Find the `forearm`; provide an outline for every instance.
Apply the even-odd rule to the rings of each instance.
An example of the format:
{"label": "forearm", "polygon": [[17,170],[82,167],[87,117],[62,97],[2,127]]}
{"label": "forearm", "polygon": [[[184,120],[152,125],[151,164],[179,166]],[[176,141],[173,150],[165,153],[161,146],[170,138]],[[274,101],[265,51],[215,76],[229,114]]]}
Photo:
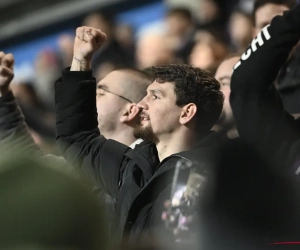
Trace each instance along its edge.
{"label": "forearm", "polygon": [[90,71],[91,69],[91,62],[90,60],[80,59],[75,56],[74,55],[71,66],[70,71]]}
{"label": "forearm", "polygon": [[56,119],[57,137],[64,136],[70,136],[85,131],[91,131],[97,129],[98,125],[97,119],[96,102],[96,82],[92,75],[92,71],[70,71],[67,69],[62,72],[62,76],[55,84]]}
{"label": "forearm", "polygon": [[39,148],[35,143],[25,123],[24,118],[20,109],[19,108],[17,103],[11,91],[9,91],[0,97],[0,142],[2,146],[8,149],[13,150],[23,151],[34,154],[40,156],[42,155],[42,151]]}
{"label": "forearm", "polygon": [[242,57],[240,62],[236,66],[232,77],[230,101],[236,124],[240,137],[253,145],[257,146],[272,157],[285,145],[291,146],[299,137],[298,129],[295,128],[295,123],[291,116],[285,112],[280,98],[273,85],[281,67],[286,61],[292,48],[296,45],[300,38],[300,6],[299,5],[294,10],[285,13],[284,16],[279,16],[274,19],[269,27],[266,27],[262,33],[253,41],[249,48]]}
{"label": "forearm", "polygon": [[232,79],[232,83],[231,87],[233,93],[236,92],[247,95],[252,94],[254,95],[265,94],[268,90],[270,86],[275,80],[280,69],[286,61],[293,47],[296,45],[300,38],[300,8],[299,4],[296,8],[288,12],[285,12],[283,16],[278,16],[273,19],[270,26],[265,27],[252,42],[250,46],[242,56],[240,62],[236,65]]}

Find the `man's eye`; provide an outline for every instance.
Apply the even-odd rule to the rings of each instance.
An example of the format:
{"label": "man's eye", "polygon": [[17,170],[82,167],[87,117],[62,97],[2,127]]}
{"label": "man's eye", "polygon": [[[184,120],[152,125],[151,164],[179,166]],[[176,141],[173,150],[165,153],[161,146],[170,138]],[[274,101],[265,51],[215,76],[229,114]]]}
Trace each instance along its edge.
{"label": "man's eye", "polygon": [[225,87],[226,86],[230,86],[230,82],[221,82],[221,86]]}
{"label": "man's eye", "polygon": [[155,100],[160,98],[159,97],[155,95],[153,95],[153,99]]}

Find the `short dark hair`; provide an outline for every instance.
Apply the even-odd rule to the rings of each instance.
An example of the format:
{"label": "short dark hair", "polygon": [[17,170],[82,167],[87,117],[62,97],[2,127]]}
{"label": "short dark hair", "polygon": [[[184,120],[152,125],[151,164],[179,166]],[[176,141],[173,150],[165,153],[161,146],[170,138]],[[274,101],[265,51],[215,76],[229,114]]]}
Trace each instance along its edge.
{"label": "short dark hair", "polygon": [[255,24],[255,15],[258,9],[259,9],[264,6],[264,5],[269,4],[283,5],[289,8],[290,9],[294,8],[297,4],[297,1],[295,0],[255,0],[253,10],[252,12],[253,24]]}
{"label": "short dark hair", "polygon": [[166,17],[177,16],[179,16],[191,22],[193,21],[193,17],[191,11],[189,9],[182,7],[175,7],[171,9],[170,9],[167,14]]}
{"label": "short dark hair", "polygon": [[169,82],[174,84],[174,90],[176,97],[176,105],[183,106],[193,102],[197,106],[196,121],[196,128],[201,132],[211,129],[218,119],[222,111],[224,99],[224,96],[220,89],[220,84],[211,73],[205,70],[187,65],[183,64],[171,64],[152,68],[153,75],[156,81],[160,83],[164,83]]}
{"label": "short dark hair", "polygon": [[143,71],[137,69],[131,68],[120,68],[116,70],[119,71],[124,72],[130,75],[132,76],[128,79],[124,79],[124,85],[126,89],[126,97],[133,102],[136,103],[140,102],[146,95],[148,86],[153,82],[152,76],[149,74]]}

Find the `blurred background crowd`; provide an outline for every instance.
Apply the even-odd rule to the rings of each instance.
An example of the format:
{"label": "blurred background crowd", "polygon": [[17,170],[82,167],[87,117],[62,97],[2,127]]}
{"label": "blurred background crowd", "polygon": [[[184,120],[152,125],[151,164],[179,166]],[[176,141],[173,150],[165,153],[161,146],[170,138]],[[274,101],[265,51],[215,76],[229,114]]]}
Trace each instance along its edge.
{"label": "blurred background crowd", "polygon": [[108,38],[105,45],[94,58],[93,65],[94,74],[97,79],[101,79],[109,72],[120,67],[135,67],[141,69],[163,64],[176,63],[187,63],[210,71],[214,74],[221,61],[230,55],[235,54],[239,55],[245,50],[251,40],[255,31],[252,15],[253,5],[253,0],[157,0],[147,1],[117,0],[113,1],[99,0],[75,1],[77,0],[51,1],[17,0],[13,1],[0,1],[0,21],[4,25],[0,25],[0,46],[2,51],[13,54],[15,58],[15,76],[12,88],[18,100],[32,134],[36,141],[46,153],[55,153],[54,141],[55,135],[55,130],[53,82],[59,77],[61,69],[70,66],[72,58],[73,41],[75,28],[82,25],[98,28],[105,32]]}
{"label": "blurred background crowd", "polygon": [[[215,75],[220,64],[226,59],[241,56],[257,33],[271,21],[273,17],[294,6],[296,0],[273,0],[277,7],[265,6],[265,0],[256,1],[261,5],[255,5],[255,0],[103,0],[0,0],[0,51],[13,54],[15,59],[15,75],[11,87],[22,111],[35,143],[47,154],[59,155],[55,143],[55,114],[54,83],[60,76],[63,69],[71,65],[73,54],[74,33],[78,26],[89,26],[102,30],[107,36],[107,40],[93,58],[92,67],[94,75],[98,81],[115,69],[127,67],[140,69],[147,72],[150,67],[168,64],[187,64],[207,70]],[[33,217],[37,216],[37,222],[47,218],[48,235],[42,235],[46,241],[52,242],[54,237],[58,242],[78,240],[73,244],[85,246],[100,234],[104,242],[106,237],[100,217],[103,218],[88,189],[70,177],[63,177],[54,171],[40,168],[41,163],[29,160],[28,165],[32,165],[33,169],[22,169],[18,163],[11,160],[3,171],[0,183],[5,206],[0,206],[0,213],[6,214],[13,208],[22,206],[19,219],[7,217],[7,221],[1,222],[0,232],[10,227],[10,221],[24,220],[19,223],[30,223],[22,214],[24,210],[32,211],[32,207],[39,207]],[[281,71],[277,79],[276,86],[280,92],[285,110],[295,117],[300,117],[300,50],[297,46]],[[227,83],[221,82],[222,90],[226,97],[224,106],[229,106],[230,76]],[[41,206],[45,201],[42,196],[54,182],[55,186],[53,193],[48,193],[47,204]],[[13,195],[17,198],[15,203],[5,202],[6,197]],[[51,219],[57,211],[63,211],[62,218]],[[21,237],[36,237],[28,233],[20,232]],[[30,196],[28,200],[33,200],[37,203],[26,203],[26,195]],[[1,158],[0,162],[3,166],[8,163]],[[12,188],[11,182],[20,184]],[[27,182],[21,182],[25,175]],[[73,232],[72,228],[81,229]],[[39,224],[35,229],[39,231]],[[274,190],[271,184],[270,190]],[[66,228],[60,227],[66,224]],[[100,249],[102,245],[95,248]],[[62,191],[61,195],[56,195]]]}

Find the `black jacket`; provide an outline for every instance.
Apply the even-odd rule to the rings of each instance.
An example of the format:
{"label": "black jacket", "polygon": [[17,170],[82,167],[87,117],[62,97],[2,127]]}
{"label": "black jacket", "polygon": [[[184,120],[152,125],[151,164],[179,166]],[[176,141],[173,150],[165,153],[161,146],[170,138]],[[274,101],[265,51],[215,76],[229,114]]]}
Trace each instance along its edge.
{"label": "black jacket", "polygon": [[273,84],[281,68],[286,61],[292,48],[296,45],[300,38],[300,6],[298,5],[295,9],[285,12],[283,16],[278,16],[273,19],[270,26],[265,27],[261,33],[253,41],[236,66],[231,81],[231,92],[230,101],[239,135],[245,141],[256,147],[264,157],[271,161],[276,170],[281,174],[285,173],[293,177],[299,174],[300,160],[300,123],[284,110],[278,94]]}
{"label": "black jacket", "polygon": [[[4,152],[8,152],[10,151],[14,153],[17,151],[37,157],[47,161],[51,163],[53,167],[57,167],[61,168],[69,173],[75,174],[74,168],[68,164],[63,157],[49,154],[45,155],[39,147],[35,143],[30,133],[24,120],[24,117],[12,92],[10,92],[0,98],[0,147],[4,150],[0,150],[1,154],[0,155],[5,154]],[[108,230],[108,235],[111,235],[114,227],[115,211],[115,199],[104,193],[101,189],[94,187],[94,190],[98,197],[101,208],[104,204],[104,208],[108,217],[107,222]]]}
{"label": "black jacket", "polygon": [[[158,153],[155,144],[151,142],[144,142],[132,149],[114,140],[108,140],[99,134],[97,127],[97,118],[95,93],[96,83],[91,71],[81,72],[73,72],[66,70],[55,85],[57,130],[57,142],[64,157],[70,164],[79,168],[82,173],[103,189],[110,195],[118,200],[117,208],[119,219],[118,227],[121,238],[127,239],[127,235],[132,241],[146,240],[165,229],[161,219],[161,215],[164,209],[163,204],[170,197],[171,189],[171,183],[176,162],[181,159],[188,161],[197,161],[201,164],[210,164],[210,157],[216,143],[220,139],[219,134],[212,132],[198,144],[196,148],[188,152],[182,152],[168,157],[159,163]],[[166,232],[159,236],[166,238],[168,234]]]}

